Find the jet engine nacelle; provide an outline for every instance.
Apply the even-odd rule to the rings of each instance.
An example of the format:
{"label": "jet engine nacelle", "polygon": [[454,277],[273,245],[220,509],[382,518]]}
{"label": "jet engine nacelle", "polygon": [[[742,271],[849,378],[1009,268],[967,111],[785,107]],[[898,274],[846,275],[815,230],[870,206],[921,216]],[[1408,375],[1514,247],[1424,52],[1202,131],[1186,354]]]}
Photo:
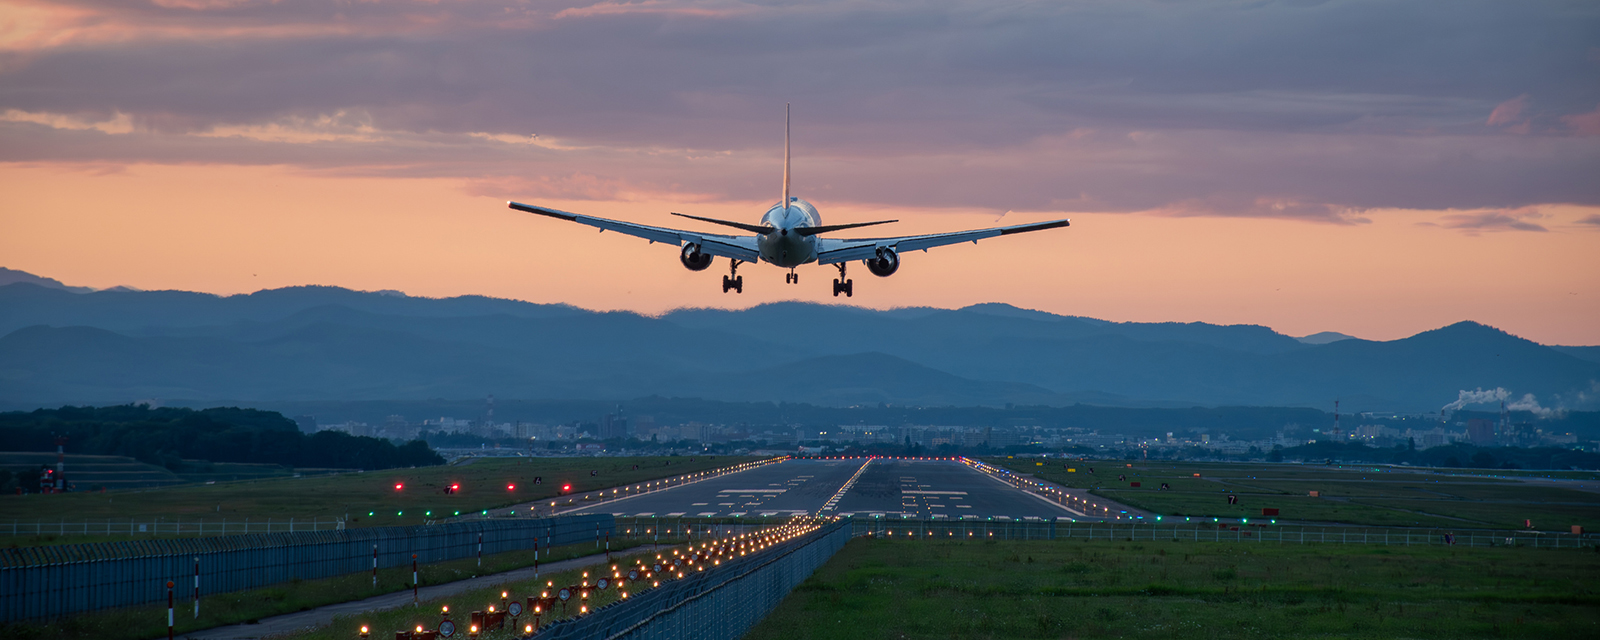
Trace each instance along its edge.
{"label": "jet engine nacelle", "polygon": [[680,258],[683,265],[688,269],[692,271],[701,271],[706,269],[713,263],[713,255],[700,252],[700,245],[693,243],[688,243],[683,246]]}
{"label": "jet engine nacelle", "polygon": [[885,247],[877,249],[877,257],[869,259],[864,261],[869,271],[873,274],[880,277],[887,277],[896,273],[900,265],[896,252],[892,248]]}

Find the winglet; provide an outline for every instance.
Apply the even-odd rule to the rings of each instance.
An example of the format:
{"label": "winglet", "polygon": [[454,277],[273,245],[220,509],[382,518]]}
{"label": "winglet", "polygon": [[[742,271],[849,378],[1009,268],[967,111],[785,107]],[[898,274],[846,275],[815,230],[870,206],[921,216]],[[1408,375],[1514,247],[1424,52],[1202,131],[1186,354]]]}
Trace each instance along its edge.
{"label": "winglet", "polygon": [[785,112],[785,140],[783,174],[783,196],[780,204],[786,209],[789,205],[790,199],[790,118],[789,112],[790,108],[789,103],[786,103]]}

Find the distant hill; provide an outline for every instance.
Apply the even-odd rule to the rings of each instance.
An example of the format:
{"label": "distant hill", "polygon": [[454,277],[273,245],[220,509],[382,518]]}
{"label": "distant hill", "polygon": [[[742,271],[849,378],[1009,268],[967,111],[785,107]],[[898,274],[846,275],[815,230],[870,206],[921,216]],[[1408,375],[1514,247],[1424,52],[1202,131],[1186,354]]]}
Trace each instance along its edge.
{"label": "distant hill", "polygon": [[1551,346],[1552,349],[1586,361],[1600,363],[1600,346]]}
{"label": "distant hill", "polygon": [[37,285],[42,287],[56,289],[76,293],[85,293],[95,291],[95,289],[88,287],[78,287],[66,285],[55,279],[38,276],[27,272],[0,267],[0,286],[21,282]]}
{"label": "distant hill", "polygon": [[1317,345],[1326,344],[1342,340],[1354,339],[1355,337],[1340,333],[1328,331],[1318,333],[1296,338],[1296,340],[1304,344]]}
{"label": "distant hill", "polygon": [[0,287],[0,404],[18,408],[66,403],[119,403],[150,399],[250,402],[483,398],[623,400],[653,395],[720,400],[804,402],[826,405],[947,405],[1290,406],[1329,409],[1336,398],[1346,410],[1434,411],[1466,390],[1504,388],[1517,398],[1532,392],[1544,407],[1597,408],[1591,387],[1600,375],[1594,347],[1546,347],[1470,321],[1390,342],[1343,339],[1313,345],[1262,326],[1194,323],[1120,323],[989,304],[957,309],[913,308],[881,311],[845,306],[782,301],[742,310],[682,309],[655,317],[473,296],[437,299],[327,287],[293,287],[230,297],[178,291],[106,291],[78,293],[21,280]]}

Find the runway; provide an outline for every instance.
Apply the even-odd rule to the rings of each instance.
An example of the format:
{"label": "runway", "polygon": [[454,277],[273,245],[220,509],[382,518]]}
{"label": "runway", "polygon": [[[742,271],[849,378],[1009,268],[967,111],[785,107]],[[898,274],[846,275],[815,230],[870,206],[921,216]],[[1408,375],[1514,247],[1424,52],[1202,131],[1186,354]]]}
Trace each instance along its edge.
{"label": "runway", "polygon": [[798,459],[759,467],[653,493],[629,497],[571,511],[575,514],[610,513],[621,516],[702,517],[761,517],[814,514],[867,462],[863,459],[814,460]]}
{"label": "runway", "polygon": [[[609,513],[620,516],[695,517],[762,517],[817,514],[847,516],[966,520],[1055,520],[1059,518],[1093,521],[1101,518],[1088,518],[995,479],[955,460],[875,459],[797,459],[661,491],[577,509],[568,513]],[[838,494],[859,470],[861,474],[843,495]]]}

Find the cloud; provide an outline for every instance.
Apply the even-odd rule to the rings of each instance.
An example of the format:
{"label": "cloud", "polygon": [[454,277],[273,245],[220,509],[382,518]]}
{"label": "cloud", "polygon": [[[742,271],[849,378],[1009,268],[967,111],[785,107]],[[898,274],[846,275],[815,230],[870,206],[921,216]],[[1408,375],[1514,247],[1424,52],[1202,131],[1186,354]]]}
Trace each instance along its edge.
{"label": "cloud", "polygon": [[1521,113],[1526,104],[1528,96],[1525,94],[1504,102],[1496,106],[1488,118],[1486,124],[1492,126],[1498,126],[1521,122]]}
{"label": "cloud", "polygon": [[10,109],[0,114],[0,121],[40,124],[53,129],[76,130],[92,130],[114,135],[131,133],[134,129],[131,116],[125,113],[117,112],[106,120],[94,120],[92,116],[83,116],[71,114],[34,112],[28,112],[15,109]]}
{"label": "cloud", "polygon": [[1579,224],[1600,227],[1600,214],[1591,214],[1576,221]]}
{"label": "cloud", "polygon": [[1577,134],[1587,136],[1600,135],[1600,106],[1589,112],[1564,116],[1560,119]]}
{"label": "cloud", "polygon": [[1473,234],[1484,231],[1520,231],[1547,232],[1548,228],[1531,221],[1547,217],[1538,211],[1531,209],[1522,210],[1490,211],[1449,213],[1441,216],[1439,223],[1422,223],[1460,230]]}
{"label": "cloud", "polygon": [[[812,200],[962,209],[1105,211],[1288,218],[1358,224],[1372,208],[1494,211],[1550,202],[1600,204],[1600,148],[1573,136],[1501,136],[1484,130],[1484,112],[1503,126],[1561,131],[1525,105],[1528,94],[1553,113],[1574,113],[1600,102],[1600,88],[1567,61],[1587,57],[1600,8],[1534,3],[1507,13],[1498,2],[1467,0],[1443,15],[1424,3],[1184,3],[1096,0],[1066,4],[892,0],[750,3],[729,0],[374,2],[180,0],[163,5],[97,0],[23,3],[34,18],[19,36],[1,37],[0,113],[73,114],[71,122],[107,122],[126,113],[124,133],[16,119],[0,124],[0,159],[14,161],[288,164],[312,170],[407,176],[517,177],[558,191],[682,193],[684,198],[768,199],[781,145],[781,104],[794,102],[796,186]],[[606,188],[560,188],[562,176],[587,176]],[[1492,229],[1488,219],[1445,222]],[[1565,127],[1586,132],[1583,113]],[[1540,226],[1520,217],[1509,229]]]}

